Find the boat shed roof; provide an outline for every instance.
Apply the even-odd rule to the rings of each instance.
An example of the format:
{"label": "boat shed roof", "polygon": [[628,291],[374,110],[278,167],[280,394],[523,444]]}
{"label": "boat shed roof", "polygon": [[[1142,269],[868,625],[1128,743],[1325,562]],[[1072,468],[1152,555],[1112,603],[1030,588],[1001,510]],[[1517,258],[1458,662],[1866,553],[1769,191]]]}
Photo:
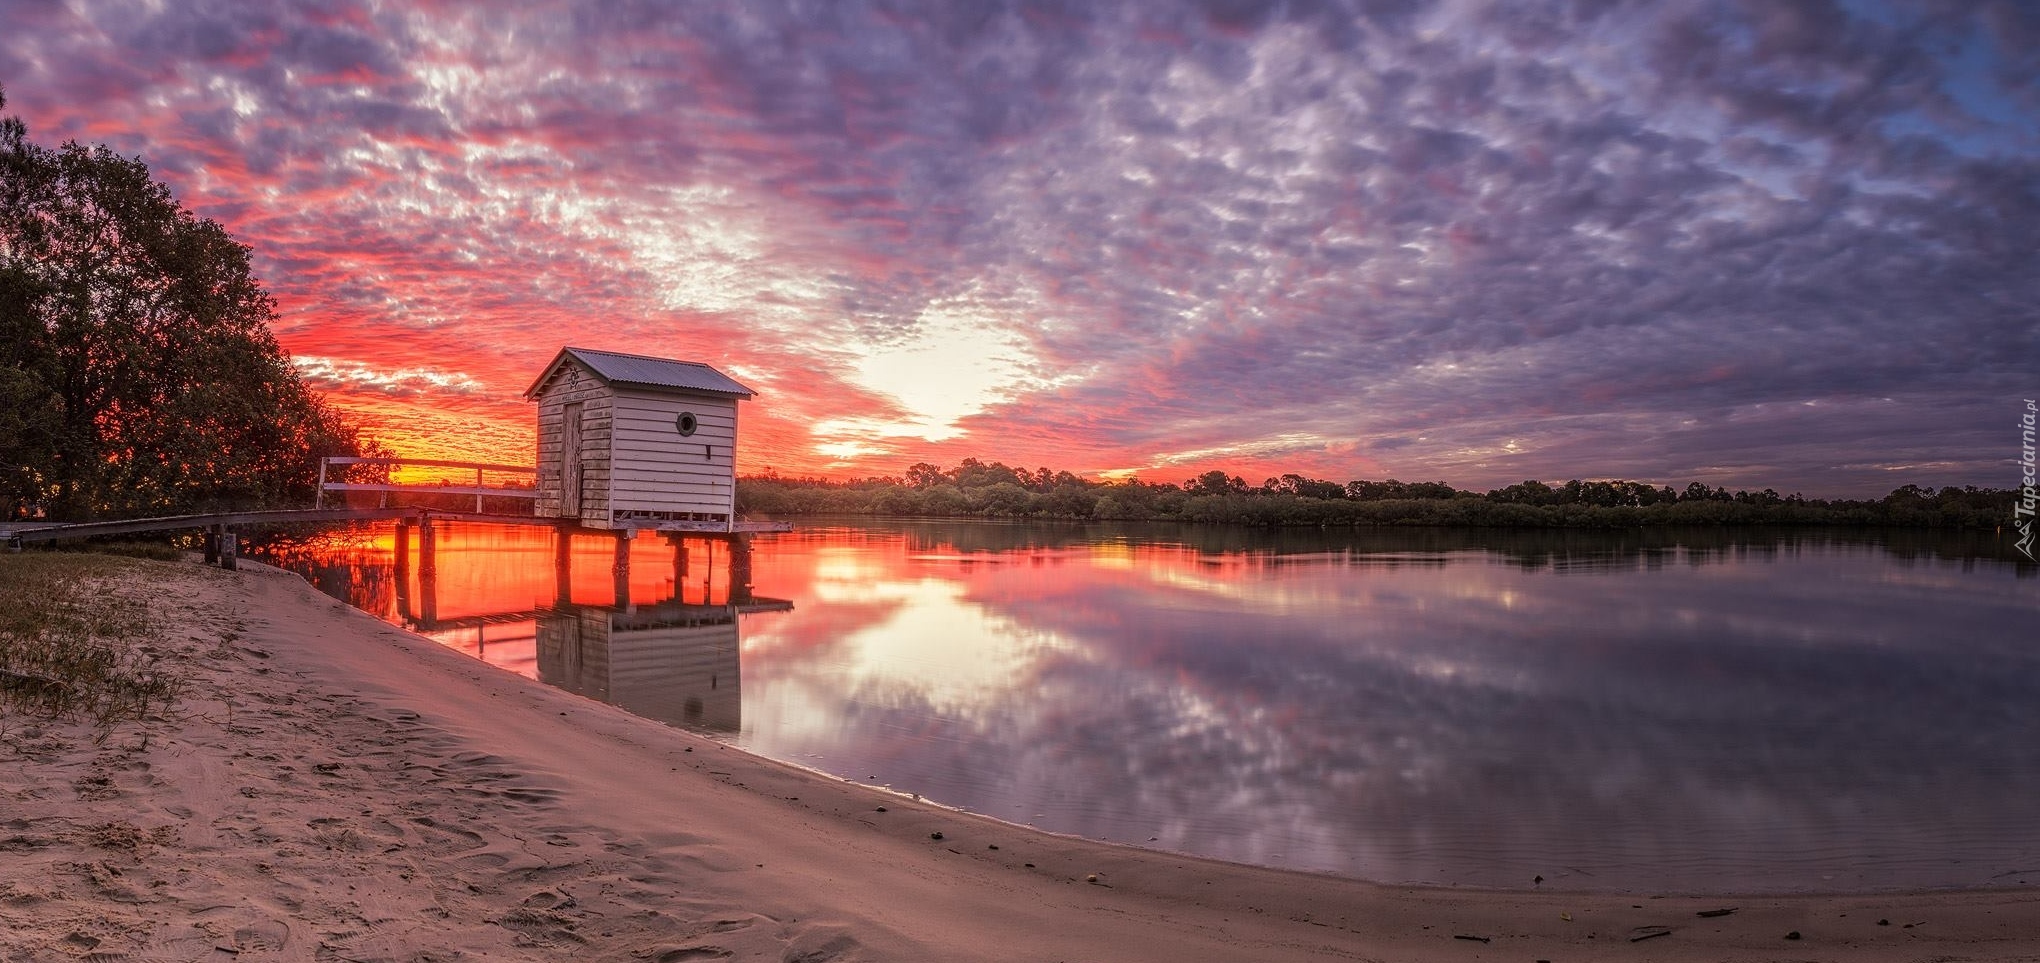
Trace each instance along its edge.
{"label": "boat shed roof", "polygon": [[708,364],[565,346],[544,369],[523,395],[528,399],[533,397],[569,358],[581,362],[606,383],[682,393],[708,394],[748,399],[755,393]]}

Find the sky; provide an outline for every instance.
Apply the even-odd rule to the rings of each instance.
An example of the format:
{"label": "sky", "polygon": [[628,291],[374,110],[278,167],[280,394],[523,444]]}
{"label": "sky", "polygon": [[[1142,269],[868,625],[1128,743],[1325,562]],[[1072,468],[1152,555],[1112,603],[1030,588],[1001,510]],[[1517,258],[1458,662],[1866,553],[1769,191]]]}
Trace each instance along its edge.
{"label": "sky", "polygon": [[739,470],[852,478],[971,458],[1172,482],[1215,468],[1247,477],[1436,480],[1478,490],[1533,479],[1608,478],[1871,497],[1904,484],[2018,486],[2019,420],[2040,382],[2040,8],[2016,2],[1629,2],[1598,0],[821,3],[564,1],[541,3],[0,0],[0,86],[37,143],[98,142],[147,162],[187,206],[244,241],[278,306],[277,335],[307,379],[401,454],[519,463],[533,460],[535,409],[521,393],[563,344],[706,361],[759,392],[743,411]]}

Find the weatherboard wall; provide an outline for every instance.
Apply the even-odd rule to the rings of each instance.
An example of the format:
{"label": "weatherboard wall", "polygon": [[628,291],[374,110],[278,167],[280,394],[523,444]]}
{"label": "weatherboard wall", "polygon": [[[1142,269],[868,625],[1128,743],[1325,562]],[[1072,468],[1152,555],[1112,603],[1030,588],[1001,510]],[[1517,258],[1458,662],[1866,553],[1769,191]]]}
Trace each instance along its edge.
{"label": "weatherboard wall", "polygon": [[662,721],[734,733],[741,726],[741,682],[738,629],[733,612],[728,618],[637,626],[626,623],[626,617],[596,608],[541,618],[538,628],[537,659],[540,678],[548,683]]}
{"label": "weatherboard wall", "polygon": [[[541,517],[576,517],[595,527],[608,527],[613,393],[612,389],[578,362],[569,362],[558,369],[536,395],[539,404],[535,514]],[[564,512],[565,490],[570,481],[564,459],[567,409],[579,403],[581,457],[576,488],[580,496],[579,512]]]}
{"label": "weatherboard wall", "polygon": [[[680,518],[726,522],[733,514],[737,402],[731,397],[672,389],[644,389],[606,382],[580,362],[569,359],[534,393],[538,404],[536,515],[544,518],[572,517],[591,528],[612,528],[634,519]],[[578,403],[581,454],[578,476],[565,461],[568,411]],[[694,433],[683,435],[679,423],[683,413],[695,416]],[[579,512],[569,511],[568,486],[574,486],[580,498]]]}
{"label": "weatherboard wall", "polygon": [[[737,427],[737,400],[714,395],[618,388],[613,398],[613,447],[610,492],[612,515],[630,512],[695,514],[727,519],[732,511],[735,475],[734,453]],[[684,413],[693,413],[697,423],[693,435],[681,435],[677,424]]]}

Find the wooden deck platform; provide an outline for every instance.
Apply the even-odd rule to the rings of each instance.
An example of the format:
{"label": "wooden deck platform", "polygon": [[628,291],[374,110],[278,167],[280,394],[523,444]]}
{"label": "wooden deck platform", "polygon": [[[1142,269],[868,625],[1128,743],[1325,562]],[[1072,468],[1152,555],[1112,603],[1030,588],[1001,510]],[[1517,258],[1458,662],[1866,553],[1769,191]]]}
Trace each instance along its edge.
{"label": "wooden deck platform", "polygon": [[17,549],[26,543],[154,532],[249,528],[273,525],[395,520],[421,525],[428,519],[435,522],[462,522],[563,528],[586,534],[652,531],[706,536],[792,532],[791,521],[737,521],[731,530],[720,523],[656,521],[612,529],[584,529],[571,519],[410,508],[362,508],[358,509],[321,509],[233,512],[75,523],[56,523],[33,521],[0,522],[0,543]]}
{"label": "wooden deck platform", "polygon": [[280,510],[214,513],[75,523],[54,523],[31,521],[0,522],[0,547],[17,553],[30,543],[131,534],[184,531],[206,532],[205,561],[231,570],[237,567],[239,544],[237,530],[290,524],[335,524],[368,521],[397,521],[401,530],[411,525],[429,533],[437,523],[453,522],[547,527],[568,534],[611,536],[623,546],[643,532],[653,532],[672,538],[691,537],[743,541],[753,535],[793,531],[790,521],[742,521],[727,523],[651,520],[609,529],[587,529],[571,519],[426,509],[421,508],[371,508]]}
{"label": "wooden deck platform", "polygon": [[408,508],[370,508],[366,509],[325,509],[230,512],[76,523],[56,523],[33,521],[0,521],[0,543],[18,548],[24,543],[154,532],[256,527],[269,525],[394,520],[417,516],[421,510]]}

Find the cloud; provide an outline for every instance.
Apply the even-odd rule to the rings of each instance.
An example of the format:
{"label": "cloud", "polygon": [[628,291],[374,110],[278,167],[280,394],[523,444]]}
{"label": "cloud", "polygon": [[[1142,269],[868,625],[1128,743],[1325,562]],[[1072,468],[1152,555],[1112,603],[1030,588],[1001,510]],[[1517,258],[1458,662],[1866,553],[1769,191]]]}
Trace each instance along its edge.
{"label": "cloud", "polygon": [[[680,355],[753,370],[772,386],[747,412],[747,465],[862,473],[973,455],[1076,469],[1436,477],[1473,487],[1539,477],[1611,475],[1869,495],[1904,482],[2004,484],[2003,413],[2036,390],[2030,237],[2040,228],[2037,20],[2026,6],[1524,3],[1065,5],[584,4],[515,12],[331,3],[28,6],[0,46],[0,80],[39,141],[78,137],[144,156],[192,206],[252,244],[291,349],[348,370],[462,370],[486,386],[518,384],[562,342]],[[341,404],[378,419],[388,394],[331,380]],[[941,388],[973,341],[998,373]],[[498,401],[491,436],[529,438],[529,411]],[[921,434],[813,432],[816,423],[925,426]],[[464,406],[453,387],[415,381],[420,397]],[[927,370],[871,371],[871,358],[922,359]]]}
{"label": "cloud", "polygon": [[473,394],[485,390],[483,385],[464,373],[417,369],[379,370],[358,362],[337,361],[327,358],[299,356],[292,360],[301,377],[317,387],[339,389],[364,389],[388,394],[413,396],[444,393]]}

